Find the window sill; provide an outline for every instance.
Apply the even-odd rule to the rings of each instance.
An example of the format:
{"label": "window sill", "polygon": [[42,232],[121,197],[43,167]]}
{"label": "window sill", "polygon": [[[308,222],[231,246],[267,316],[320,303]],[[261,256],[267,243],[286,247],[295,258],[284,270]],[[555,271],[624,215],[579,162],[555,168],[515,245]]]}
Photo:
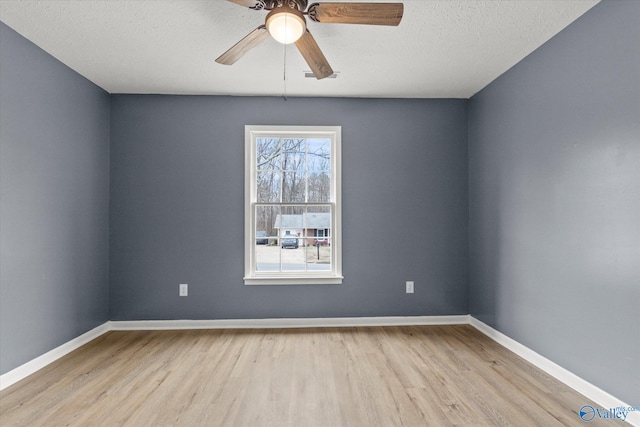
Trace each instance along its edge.
{"label": "window sill", "polygon": [[342,284],[343,276],[329,276],[307,277],[279,277],[244,277],[244,285],[333,285]]}

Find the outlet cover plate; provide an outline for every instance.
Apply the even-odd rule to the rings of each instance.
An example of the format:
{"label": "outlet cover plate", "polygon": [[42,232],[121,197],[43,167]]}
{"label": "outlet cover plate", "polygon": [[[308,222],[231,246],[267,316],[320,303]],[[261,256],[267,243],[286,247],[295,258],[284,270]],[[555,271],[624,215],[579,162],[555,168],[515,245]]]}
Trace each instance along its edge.
{"label": "outlet cover plate", "polygon": [[407,294],[411,294],[414,293],[414,281],[406,281],[406,292]]}

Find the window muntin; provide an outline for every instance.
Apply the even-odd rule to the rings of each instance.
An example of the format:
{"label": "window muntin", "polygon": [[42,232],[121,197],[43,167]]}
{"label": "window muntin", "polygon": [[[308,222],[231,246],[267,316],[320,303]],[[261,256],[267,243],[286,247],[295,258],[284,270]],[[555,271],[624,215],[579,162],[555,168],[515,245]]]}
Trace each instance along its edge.
{"label": "window muntin", "polygon": [[341,283],[340,218],[340,127],[299,127],[247,126],[245,130],[246,143],[245,234],[245,284],[296,284]]}

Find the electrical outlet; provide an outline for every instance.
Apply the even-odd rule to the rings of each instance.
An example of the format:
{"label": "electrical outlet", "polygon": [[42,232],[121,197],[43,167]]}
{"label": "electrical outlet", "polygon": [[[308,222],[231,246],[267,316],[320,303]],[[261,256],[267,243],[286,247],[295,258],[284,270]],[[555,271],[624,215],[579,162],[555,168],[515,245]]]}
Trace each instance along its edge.
{"label": "electrical outlet", "polygon": [[414,293],[414,281],[406,281],[406,292],[407,294],[411,294]]}
{"label": "electrical outlet", "polygon": [[180,284],[179,287],[179,296],[188,296],[188,284]]}

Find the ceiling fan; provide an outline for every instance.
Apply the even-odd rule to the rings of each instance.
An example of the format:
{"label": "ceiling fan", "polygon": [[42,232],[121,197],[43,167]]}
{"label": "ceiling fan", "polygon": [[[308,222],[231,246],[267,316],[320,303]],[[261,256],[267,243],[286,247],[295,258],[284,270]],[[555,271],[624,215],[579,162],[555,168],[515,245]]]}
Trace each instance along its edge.
{"label": "ceiling fan", "polygon": [[250,50],[262,42],[270,35],[279,42],[285,44],[294,43],[318,80],[325,78],[333,74],[333,70],[308,29],[306,23],[305,14],[313,21],[320,23],[335,23],[398,26],[402,18],[404,8],[402,3],[353,3],[337,2],[315,3],[307,7],[308,0],[226,0],[255,10],[269,10],[265,22],[215,60],[221,64],[230,65],[234,63]]}

